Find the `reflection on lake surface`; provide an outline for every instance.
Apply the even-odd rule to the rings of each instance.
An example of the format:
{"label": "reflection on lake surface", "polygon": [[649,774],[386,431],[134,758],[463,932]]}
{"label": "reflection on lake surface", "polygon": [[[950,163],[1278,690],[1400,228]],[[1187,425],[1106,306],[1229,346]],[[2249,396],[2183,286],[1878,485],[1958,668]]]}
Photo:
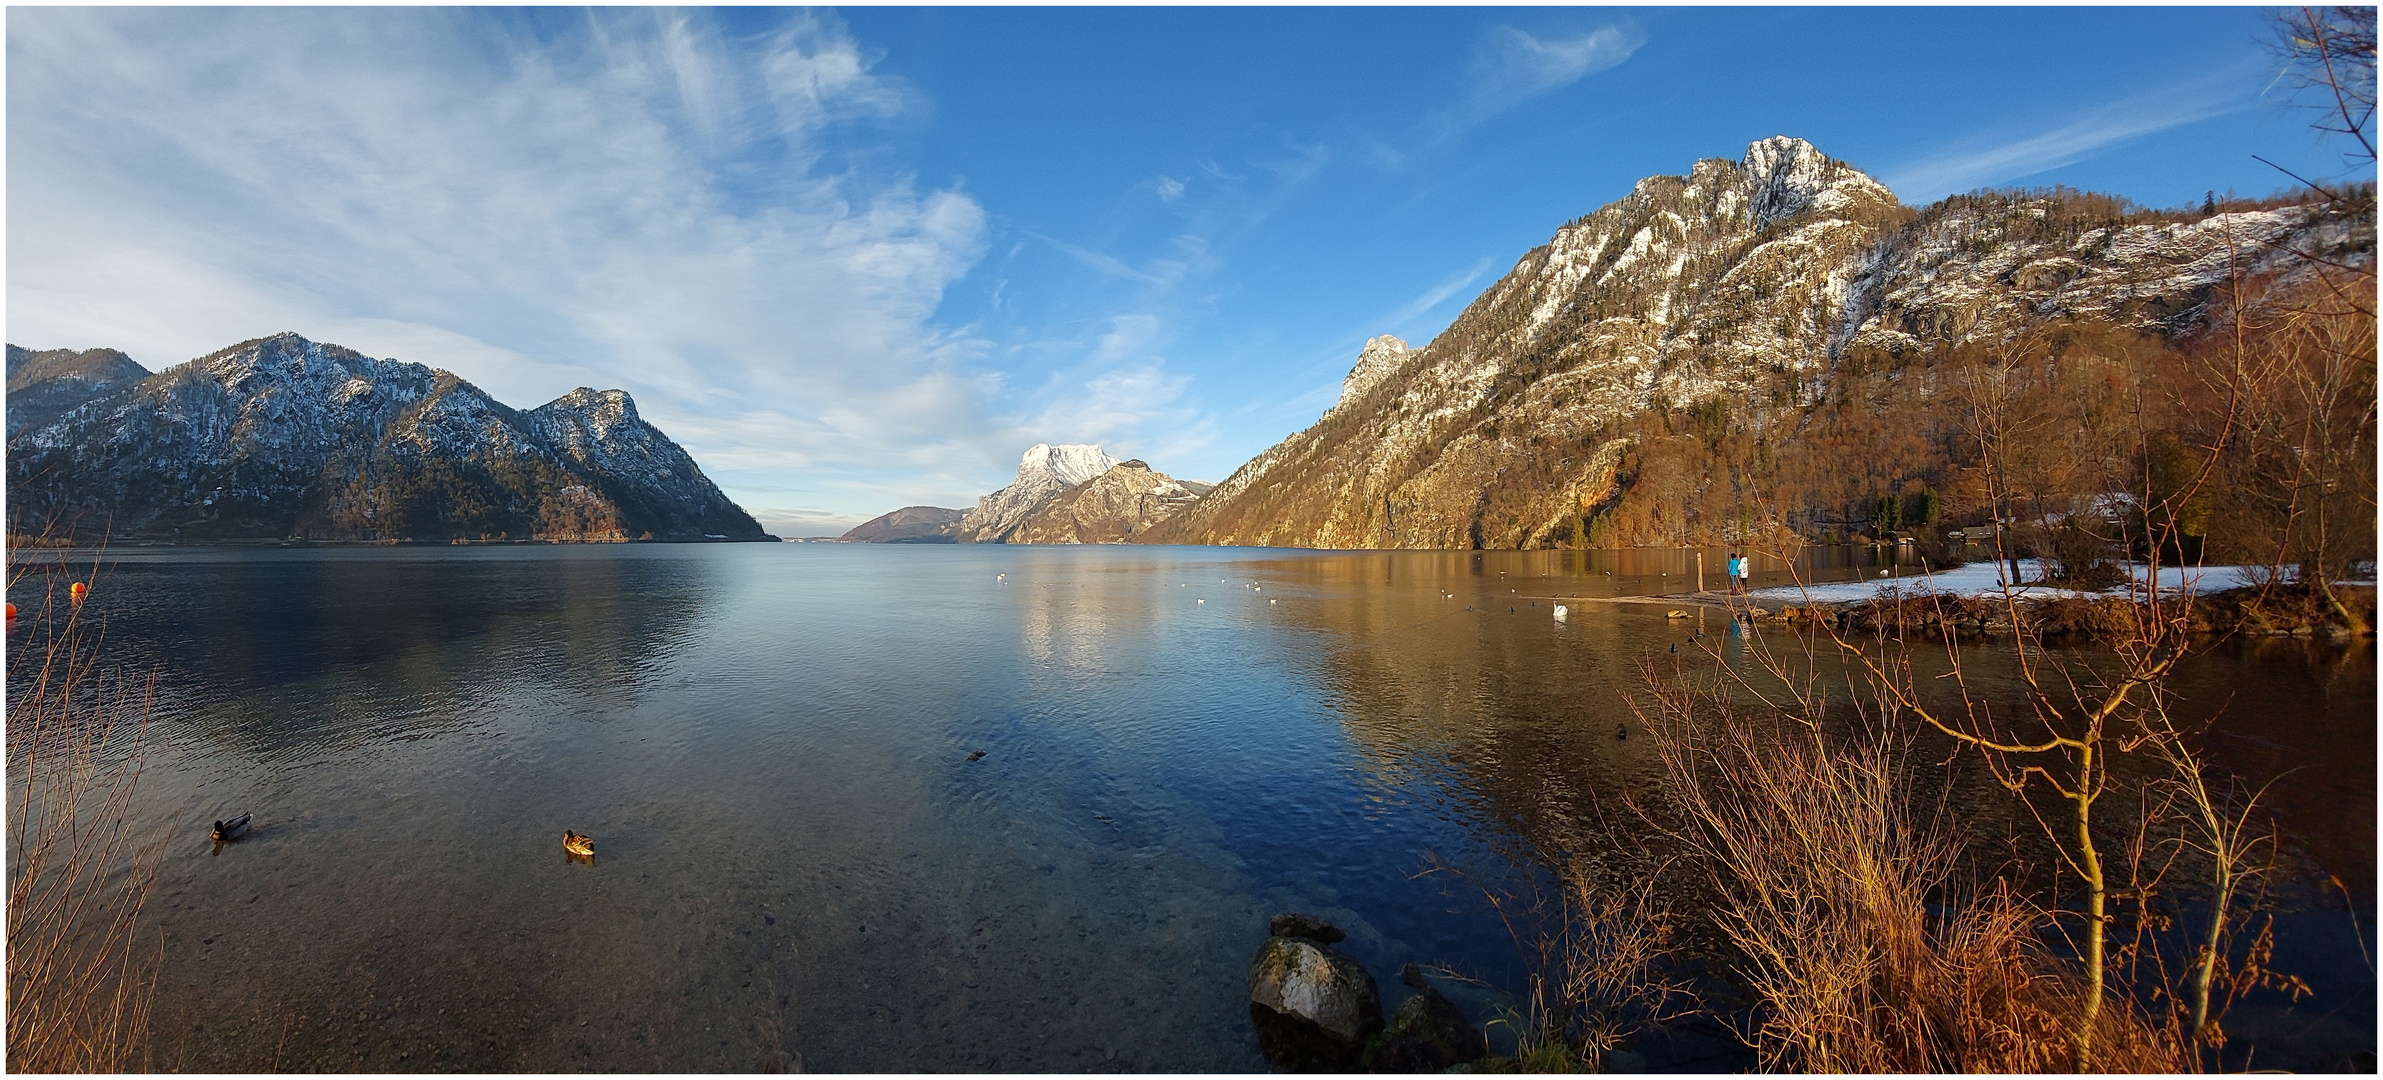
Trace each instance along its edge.
{"label": "reflection on lake surface", "polygon": [[[1439,964],[1513,990],[1523,975],[1505,927],[1468,886],[1426,866],[1489,867],[1515,851],[1613,844],[1613,811],[1652,774],[1644,740],[1617,740],[1642,657],[1696,632],[1647,607],[1578,603],[1559,625],[1544,598],[1671,591],[1695,568],[1689,553],[1325,553],[1205,548],[644,545],[435,549],[147,549],[113,553],[90,603],[123,665],[161,672],[143,810],[174,830],[148,912],[164,943],[156,1019],[159,1066],[222,1072],[265,1069],[1261,1070],[1243,979],[1270,913],[1305,909],[1338,922],[1395,1006],[1400,964]],[[2300,643],[2203,657],[2181,682],[2194,702],[2232,701],[2215,742],[2256,779],[2300,767],[2278,801],[2293,847],[2373,910],[2374,655]],[[2373,1047],[2373,974],[2328,970],[2322,1019]],[[2337,968],[2352,929],[2338,899],[2311,892],[2311,926],[2284,943]],[[251,837],[213,852],[206,823],[245,810],[257,814]],[[566,827],[597,837],[592,863],[560,851]]]}

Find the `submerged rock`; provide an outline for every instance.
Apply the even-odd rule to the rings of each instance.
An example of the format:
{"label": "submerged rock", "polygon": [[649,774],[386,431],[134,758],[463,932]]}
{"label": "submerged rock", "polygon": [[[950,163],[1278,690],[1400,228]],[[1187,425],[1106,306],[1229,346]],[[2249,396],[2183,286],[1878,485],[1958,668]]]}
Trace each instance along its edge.
{"label": "submerged rock", "polygon": [[1304,938],[1331,945],[1345,939],[1345,932],[1321,918],[1298,913],[1287,913],[1273,916],[1268,923],[1271,936]]}
{"label": "submerged rock", "polygon": [[1483,1058],[1487,1053],[1485,1039],[1468,1022],[1461,1009],[1433,988],[1425,987],[1402,1005],[1379,1036],[1366,1045],[1359,1062],[1366,1072],[1431,1073]]}
{"label": "submerged rock", "polygon": [[1270,936],[1254,958],[1248,981],[1252,1020],[1265,1056],[1278,1069],[1297,1072],[1346,1071],[1354,1068],[1367,1041],[1384,1028],[1379,995],[1371,976],[1358,962],[1315,940],[1306,937]]}

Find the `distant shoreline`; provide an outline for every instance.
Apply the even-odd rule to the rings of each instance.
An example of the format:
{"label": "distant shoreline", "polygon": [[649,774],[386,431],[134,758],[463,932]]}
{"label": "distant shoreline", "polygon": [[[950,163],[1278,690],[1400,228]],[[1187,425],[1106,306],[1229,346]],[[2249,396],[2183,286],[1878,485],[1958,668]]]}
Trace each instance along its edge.
{"label": "distant shoreline", "polygon": [[231,538],[176,540],[122,538],[102,543],[27,544],[12,542],[5,547],[9,559],[39,553],[93,554],[120,548],[308,548],[331,547],[404,547],[415,548],[667,544],[783,543],[780,537],[766,533],[756,537],[740,538],[571,539],[435,540],[361,540],[327,539],[283,540],[255,538]]}

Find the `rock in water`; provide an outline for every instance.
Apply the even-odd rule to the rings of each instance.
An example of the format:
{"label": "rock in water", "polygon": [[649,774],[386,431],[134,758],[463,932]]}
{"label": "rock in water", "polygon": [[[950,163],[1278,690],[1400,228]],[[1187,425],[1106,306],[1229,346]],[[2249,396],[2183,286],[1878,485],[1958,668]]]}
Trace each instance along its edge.
{"label": "rock in water", "polygon": [[1485,1040],[1469,1023],[1459,1008],[1436,990],[1426,987],[1403,1003],[1381,1034],[1366,1045],[1360,1064],[1365,1071],[1391,1073],[1433,1073],[1487,1056]]}
{"label": "rock in water", "polygon": [[1299,913],[1287,913],[1273,916],[1268,924],[1271,936],[1305,938],[1326,944],[1338,943],[1346,938],[1345,932],[1323,919]]}
{"label": "rock in water", "polygon": [[1300,1072],[1350,1071],[1357,1064],[1362,1047],[1383,1028],[1379,996],[1371,976],[1355,961],[1313,940],[1301,937],[1270,936],[1254,960],[1249,978],[1252,1020],[1264,1055],[1278,1070]]}

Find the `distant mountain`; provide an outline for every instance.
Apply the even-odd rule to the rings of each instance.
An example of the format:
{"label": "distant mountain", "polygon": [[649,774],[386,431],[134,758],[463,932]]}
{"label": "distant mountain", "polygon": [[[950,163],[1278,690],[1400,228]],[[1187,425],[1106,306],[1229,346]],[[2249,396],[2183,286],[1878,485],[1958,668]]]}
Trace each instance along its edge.
{"label": "distant mountain", "polygon": [[967,511],[928,506],[910,506],[891,512],[857,526],[839,538],[848,542],[887,543],[957,543],[957,527]]}
{"label": "distant mountain", "polygon": [[1048,500],[1071,487],[1099,476],[1120,463],[1096,445],[1075,444],[1054,446],[1039,443],[1025,451],[1013,483],[980,499],[958,524],[956,534],[962,543],[1005,543],[1013,531]]}
{"label": "distant mountain", "polygon": [[[1243,465],[1211,494],[1155,529],[1148,541],[1323,547],[1513,548],[1604,543],[1660,544],[1740,535],[1751,470],[1809,456],[1828,431],[1849,432],[1847,388],[1858,384],[1898,401],[1928,396],[1931,359],[1970,343],[2004,341],[2021,326],[2093,324],[2123,335],[2178,336],[2206,323],[2219,289],[2235,275],[2291,274],[2319,259],[2371,263],[2375,244],[2371,186],[2363,199],[2157,213],[2079,192],[1978,193],[1907,209],[1879,182],[1797,138],[1753,142],[1739,159],[1699,160],[1686,176],[1647,177],[1624,198],[1563,226],[1419,350],[1387,335],[1368,342],[1325,416]],[[1843,520],[1880,495],[1926,479],[1909,471],[1889,475],[1851,459],[1812,462],[1800,505],[1773,507],[1795,521]],[[1718,458],[1723,438],[1741,438],[1749,447]]]}
{"label": "distant mountain", "polygon": [[1140,459],[1118,463],[1100,475],[1056,493],[1025,518],[1008,536],[1008,544],[1084,544],[1135,540],[1156,525],[1196,502],[1212,485],[1180,481],[1153,471]]}
{"label": "distant mountain", "polygon": [[582,388],[529,412],[516,412],[448,371],[364,355],[287,333],[248,341],[108,391],[40,426],[11,430],[7,457],[9,529],[196,539],[301,536],[320,539],[766,539],[758,524],[716,488],[684,450],[639,417],[627,393]]}
{"label": "distant mountain", "polygon": [[151,372],[117,350],[103,348],[78,351],[63,349],[34,352],[10,344],[6,348],[6,433],[11,436],[22,430],[44,426],[61,415],[97,397],[147,377]]}

